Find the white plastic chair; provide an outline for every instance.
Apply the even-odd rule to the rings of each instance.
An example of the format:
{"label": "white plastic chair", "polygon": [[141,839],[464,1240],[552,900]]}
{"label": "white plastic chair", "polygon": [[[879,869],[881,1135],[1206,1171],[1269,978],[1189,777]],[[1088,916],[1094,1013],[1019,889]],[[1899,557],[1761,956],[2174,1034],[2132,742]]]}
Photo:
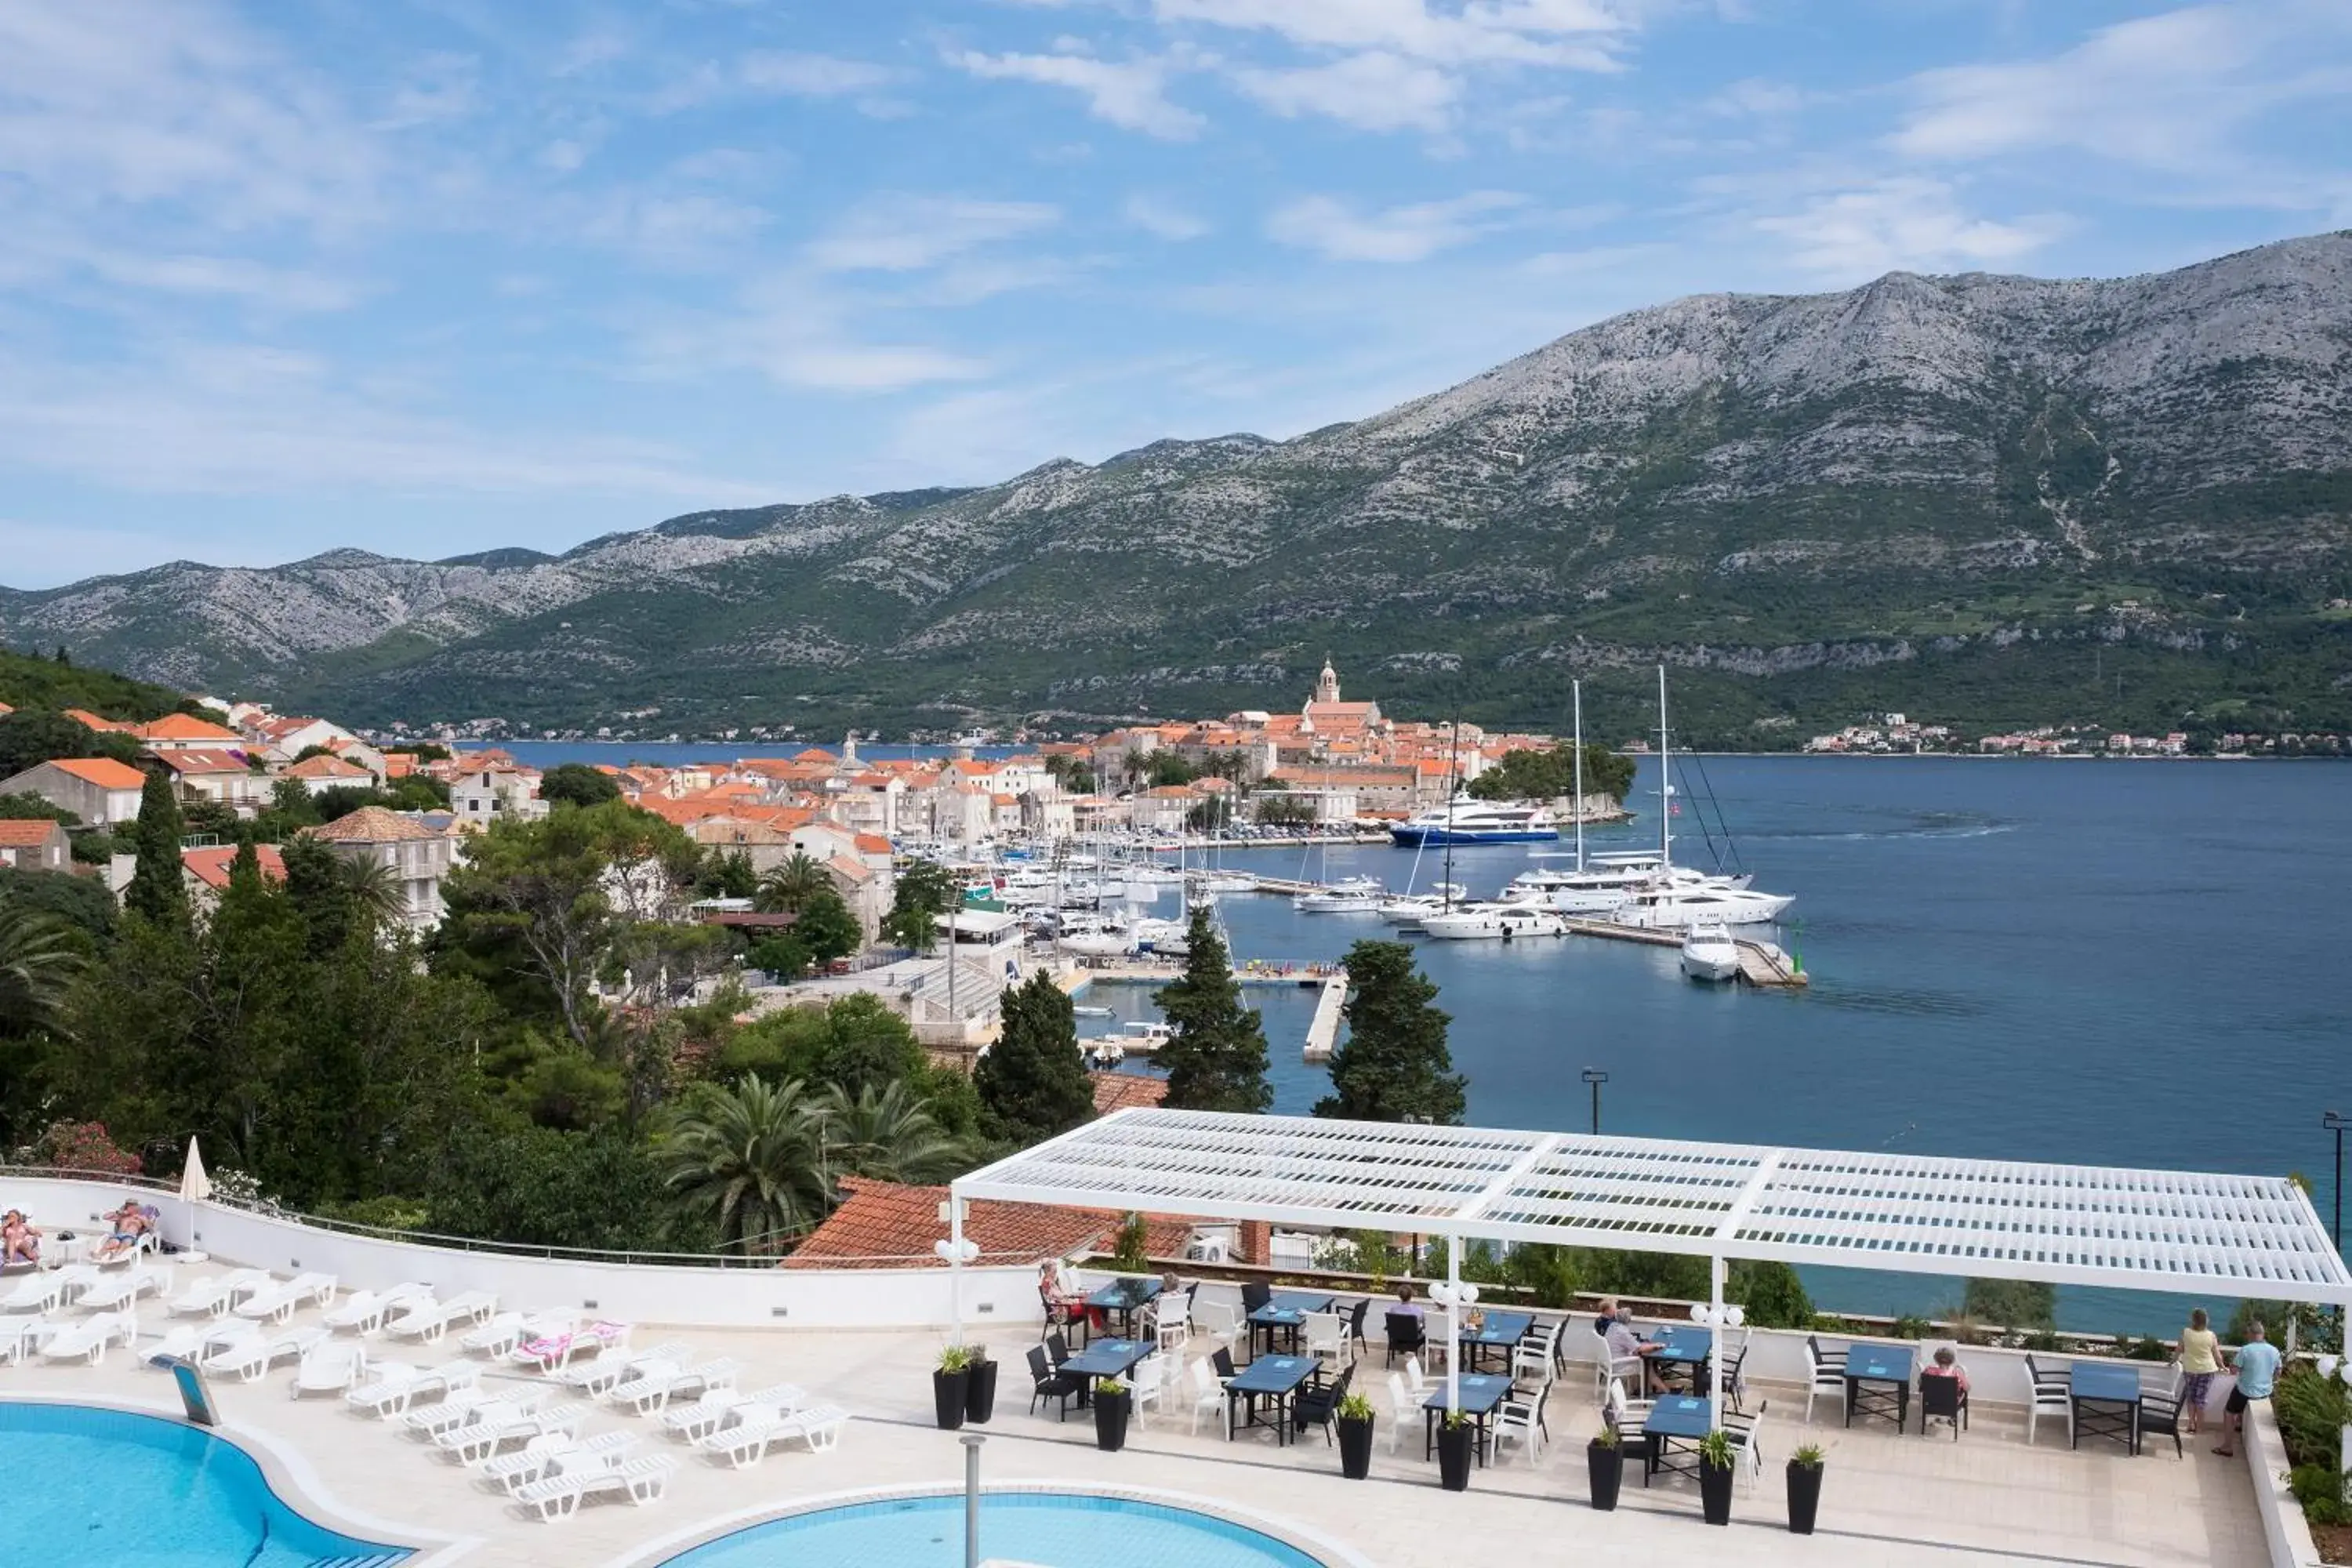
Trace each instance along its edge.
{"label": "white plastic chair", "polygon": [[1408,1388],[1402,1375],[1391,1371],[1387,1375],[1387,1385],[1390,1408],[1389,1446],[1392,1455],[1397,1452],[1403,1430],[1419,1406],[1419,1401]]}
{"label": "white plastic chair", "polygon": [[1735,1469],[1746,1471],[1749,1492],[1753,1493],[1760,1484],[1762,1457],[1758,1436],[1769,1403],[1761,1401],[1753,1417],[1742,1420],[1735,1418],[1727,1422],[1725,1435],[1735,1453]]}
{"label": "white plastic chair", "polygon": [[2031,1395],[2027,1409],[2028,1420],[2027,1442],[2033,1443],[2038,1418],[2044,1414],[2054,1414],[2059,1417],[2071,1443],[2074,1430],[2074,1406],[2071,1376],[2066,1369],[2043,1369],[2030,1355],[2024,1359],[2031,1381]]}
{"label": "white plastic chair", "polygon": [[1805,1420],[1808,1425],[1812,1424],[1814,1402],[1823,1391],[1832,1394],[1841,1415],[1844,1413],[1847,1392],[1845,1374],[1845,1355],[1842,1352],[1832,1355],[1821,1350],[1816,1339],[1809,1335],[1806,1343],[1810,1367],[1810,1374]]}
{"label": "white plastic chair", "polygon": [[1238,1343],[1243,1330],[1243,1319],[1235,1306],[1219,1302],[1199,1302],[1192,1308],[1191,1331],[1193,1335],[1230,1349]]}
{"label": "white plastic chair", "polygon": [[1228,1396],[1223,1381],[1218,1375],[1210,1359],[1206,1356],[1194,1359],[1191,1371],[1192,1394],[1191,1402],[1192,1413],[1191,1433],[1197,1436],[1199,1420],[1204,1412],[1214,1412],[1223,1417],[1228,1402]]}
{"label": "white plastic chair", "polygon": [[1416,1355],[1407,1355],[1404,1377],[1416,1403],[1425,1399],[1431,1384],[1424,1373],[1420,1358]]}
{"label": "white plastic chair", "polygon": [[1513,1396],[1505,1398],[1496,1407],[1492,1420],[1492,1436],[1495,1462],[1498,1467],[1503,1459],[1502,1444],[1507,1438],[1519,1441],[1530,1467],[1538,1462],[1540,1453],[1540,1422],[1539,1403],[1537,1399]]}

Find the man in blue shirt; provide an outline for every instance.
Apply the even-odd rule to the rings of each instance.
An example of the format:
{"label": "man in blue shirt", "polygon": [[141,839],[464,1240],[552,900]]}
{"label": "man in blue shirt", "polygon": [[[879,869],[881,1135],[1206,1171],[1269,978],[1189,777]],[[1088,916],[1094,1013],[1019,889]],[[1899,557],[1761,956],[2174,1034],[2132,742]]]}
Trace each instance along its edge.
{"label": "man in blue shirt", "polygon": [[2212,1451],[2218,1455],[2232,1456],[2249,1401],[2271,1396],[2281,1361],[2280,1352],[2266,1341],[2264,1325],[2257,1320],[2249,1325],[2249,1342],[2238,1349],[2232,1361],[2237,1382],[2225,1405],[2227,1427],[2224,1444]]}

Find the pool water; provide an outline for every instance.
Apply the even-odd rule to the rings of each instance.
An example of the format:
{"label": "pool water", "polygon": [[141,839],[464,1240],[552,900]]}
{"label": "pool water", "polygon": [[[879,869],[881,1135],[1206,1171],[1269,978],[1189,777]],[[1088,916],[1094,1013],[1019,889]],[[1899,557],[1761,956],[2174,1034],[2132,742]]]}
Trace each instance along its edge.
{"label": "pool water", "polygon": [[273,1492],[254,1459],[234,1444],[185,1423],[128,1412],[50,1403],[0,1402],[0,1479],[8,1498],[0,1530],[0,1568],[310,1568],[331,1562],[340,1568],[383,1568],[410,1555],[407,1550],[360,1541],[318,1525],[296,1512]]}
{"label": "pool water", "polygon": [[[982,1504],[980,1556],[1064,1568],[1141,1568],[1145,1565],[1181,1564],[1185,1568],[1323,1568],[1318,1560],[1261,1532],[1208,1515],[1155,1503],[1075,1493],[986,1494]],[[856,1564],[857,1568],[961,1568],[963,1545],[963,1498],[959,1494],[862,1503],[803,1514],[741,1530],[671,1559],[665,1568],[816,1568],[820,1565]]]}

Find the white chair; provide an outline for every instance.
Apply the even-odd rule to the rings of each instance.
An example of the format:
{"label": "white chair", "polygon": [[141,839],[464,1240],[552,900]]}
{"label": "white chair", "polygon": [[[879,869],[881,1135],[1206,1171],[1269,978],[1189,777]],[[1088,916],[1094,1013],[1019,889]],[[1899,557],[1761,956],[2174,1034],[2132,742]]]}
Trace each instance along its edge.
{"label": "white chair", "polygon": [[1416,1402],[1425,1399],[1431,1385],[1429,1380],[1424,1374],[1419,1355],[1408,1355],[1405,1365],[1405,1376],[1408,1387]]}
{"label": "white chair", "polygon": [[1615,1427],[1623,1442],[1638,1442],[1645,1436],[1645,1423],[1654,1403],[1648,1399],[1633,1399],[1626,1396],[1621,1385],[1612,1384],[1603,1409],[1609,1425]]}
{"label": "white chair", "polygon": [[1197,1436],[1199,1421],[1203,1412],[1216,1412],[1222,1418],[1225,1412],[1229,1396],[1210,1359],[1204,1356],[1195,1359],[1192,1364],[1192,1433]]}
{"label": "white chair", "polygon": [[2041,1368],[2030,1354],[2024,1359],[2031,1384],[2031,1394],[2028,1405],[2028,1444],[2033,1443],[2038,1418],[2045,1413],[2059,1415],[2071,1444],[2074,1432],[2074,1406],[2071,1376],[2065,1368]]}
{"label": "white chair", "polygon": [[1390,1408],[1389,1435],[1390,1448],[1392,1455],[1397,1452],[1402,1434],[1419,1408],[1419,1401],[1398,1373],[1391,1372],[1387,1375],[1388,1400]]}
{"label": "white chair", "polygon": [[1842,1416],[1844,1411],[1847,1394],[1845,1373],[1845,1352],[1823,1352],[1814,1336],[1808,1335],[1806,1342],[1810,1369],[1805,1422],[1812,1424],[1814,1401],[1823,1391],[1832,1394]]}
{"label": "white chair", "polygon": [[1539,1399],[1513,1396],[1505,1397],[1496,1408],[1492,1420],[1492,1437],[1496,1465],[1499,1466],[1503,1458],[1502,1445],[1507,1438],[1519,1441],[1530,1467],[1539,1459],[1541,1418]]}
{"label": "white chair", "polygon": [[1171,1357],[1153,1352],[1137,1364],[1129,1374],[1130,1410],[1138,1425],[1141,1425],[1148,1411],[1166,1411],[1169,1384],[1167,1369],[1177,1364]]}
{"label": "white chair", "polygon": [[1219,1302],[1197,1302],[1192,1310],[1192,1335],[1231,1349],[1238,1344],[1244,1327],[1243,1316],[1234,1305]]}
{"label": "white chair", "polygon": [[1522,1341],[1512,1350],[1510,1373],[1514,1384],[1538,1387],[1547,1386],[1552,1380],[1552,1358],[1549,1343]]}
{"label": "white chair", "polygon": [[1768,1400],[1760,1402],[1754,1416],[1746,1418],[1727,1418],[1724,1432],[1734,1451],[1736,1470],[1746,1471],[1749,1492],[1753,1493],[1760,1484],[1762,1458],[1759,1436],[1769,1404]]}
{"label": "white chair", "polygon": [[1303,1341],[1307,1354],[1319,1361],[1328,1360],[1335,1371],[1347,1357],[1347,1321],[1337,1313],[1318,1313],[1307,1316],[1303,1322]]}

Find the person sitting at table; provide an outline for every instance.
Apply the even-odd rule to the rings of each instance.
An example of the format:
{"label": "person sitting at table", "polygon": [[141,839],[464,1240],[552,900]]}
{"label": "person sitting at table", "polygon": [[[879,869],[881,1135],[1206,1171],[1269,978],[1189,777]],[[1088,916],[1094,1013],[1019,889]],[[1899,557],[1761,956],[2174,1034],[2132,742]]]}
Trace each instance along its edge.
{"label": "person sitting at table", "polygon": [[1634,1327],[1632,1313],[1612,1298],[1601,1303],[1601,1321],[1606,1324],[1604,1335],[1612,1363],[1631,1358],[1639,1362],[1643,1370],[1643,1395],[1654,1398],[1667,1387],[1654,1358],[1662,1348],[1657,1342],[1642,1337]]}
{"label": "person sitting at table", "polygon": [[1082,1313],[1084,1298],[1082,1294],[1075,1294],[1066,1289],[1060,1261],[1049,1258],[1040,1264],[1038,1289],[1048,1327],[1072,1325]]}
{"label": "person sitting at table", "polygon": [[35,1263],[38,1262],[38,1245],[42,1233],[20,1210],[11,1209],[0,1222],[0,1265],[20,1262]]}
{"label": "person sitting at table", "polygon": [[1418,1319],[1424,1317],[1424,1309],[1415,1299],[1414,1288],[1410,1282],[1399,1283],[1396,1292],[1397,1304],[1387,1310],[1390,1316],[1408,1316]]}

